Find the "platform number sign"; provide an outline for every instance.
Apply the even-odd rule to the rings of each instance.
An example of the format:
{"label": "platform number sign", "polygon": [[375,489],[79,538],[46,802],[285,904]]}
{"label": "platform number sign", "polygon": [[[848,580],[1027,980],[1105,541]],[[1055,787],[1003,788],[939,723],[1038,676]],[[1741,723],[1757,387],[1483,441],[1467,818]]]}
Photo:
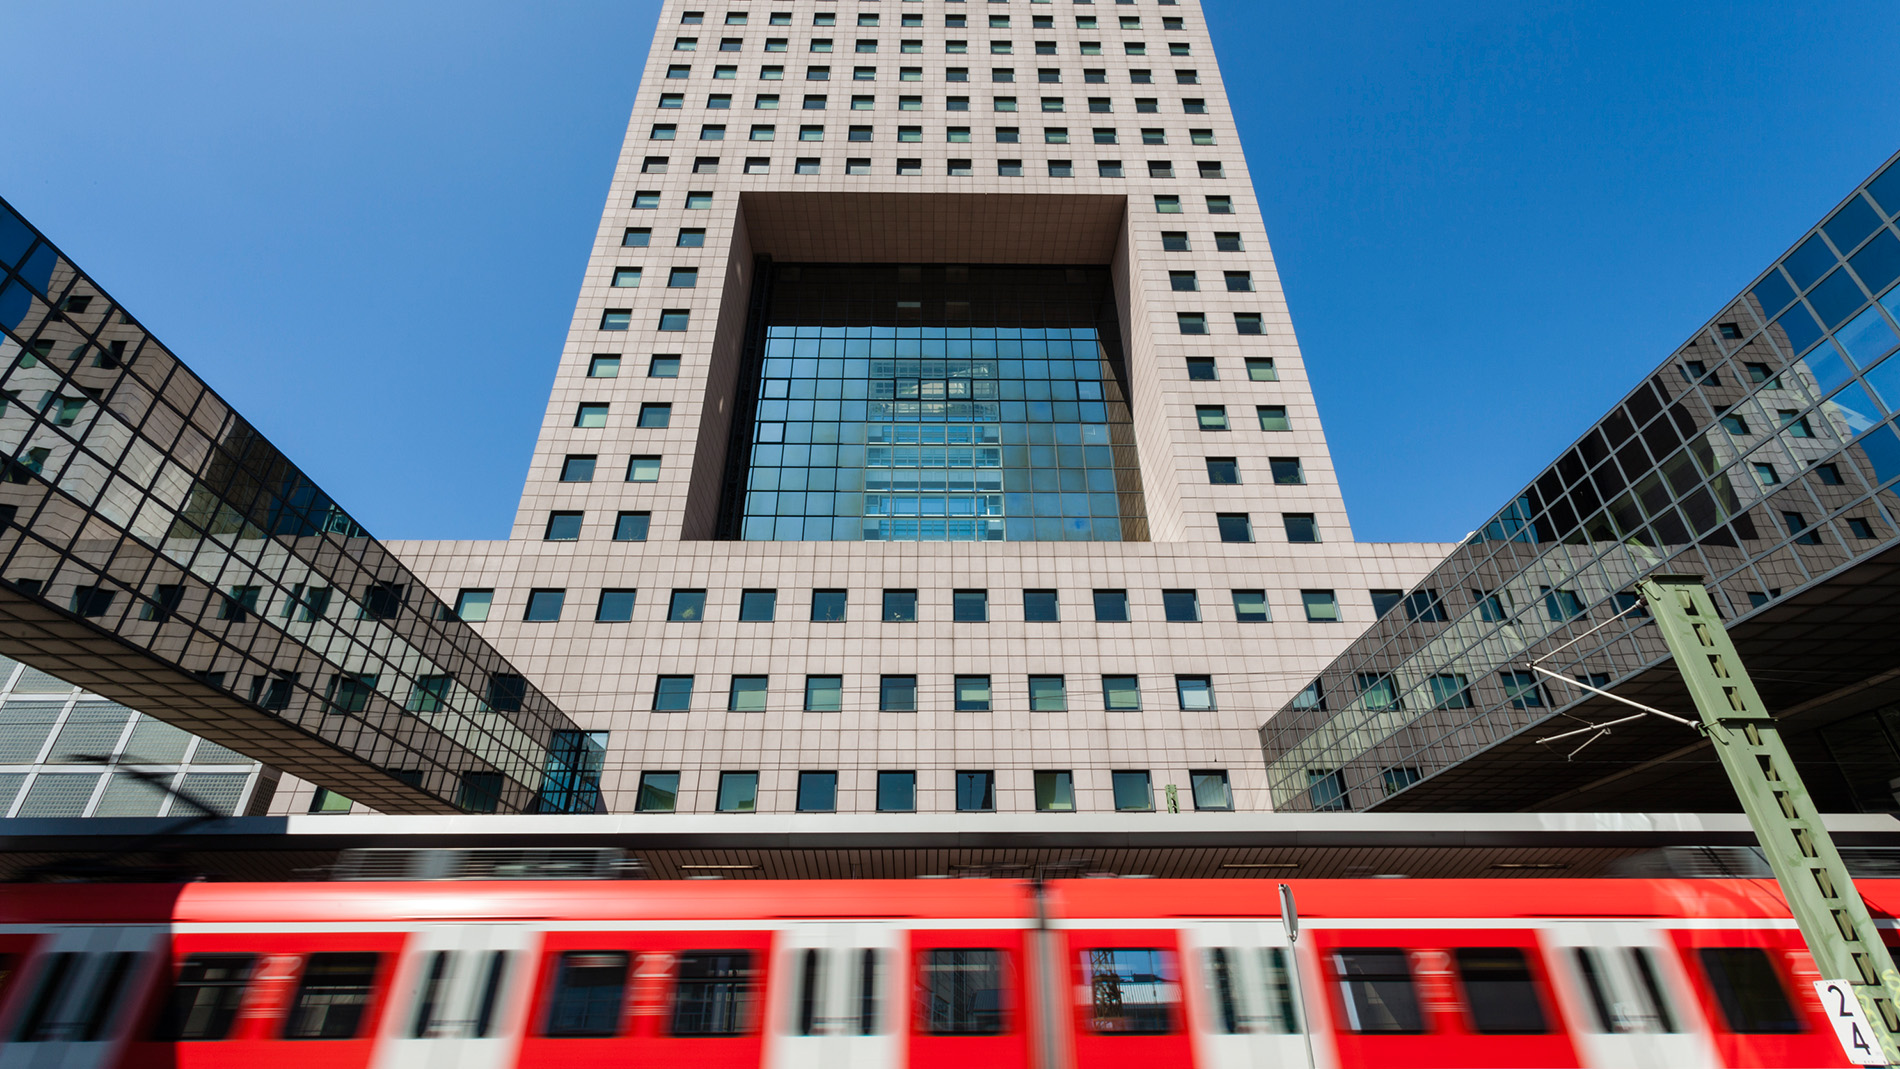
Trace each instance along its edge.
{"label": "platform number sign", "polygon": [[1850,984],[1842,980],[1814,980],[1815,988],[1847,1058],[1853,1064],[1863,1066],[1882,1066],[1887,1064]]}

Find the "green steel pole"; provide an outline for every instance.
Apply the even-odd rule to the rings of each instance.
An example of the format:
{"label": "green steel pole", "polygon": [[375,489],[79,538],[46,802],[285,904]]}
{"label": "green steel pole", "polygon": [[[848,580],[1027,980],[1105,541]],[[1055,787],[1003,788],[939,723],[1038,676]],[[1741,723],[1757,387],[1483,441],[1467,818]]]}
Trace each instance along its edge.
{"label": "green steel pole", "polygon": [[1888,1065],[1900,1065],[1900,1048],[1894,1036],[1900,1029],[1900,975],[1787,752],[1776,725],[1751,681],[1699,576],[1653,575],[1636,583],[1667,644],[1700,714],[1702,723],[1740,800],[1822,977],[1851,985]]}

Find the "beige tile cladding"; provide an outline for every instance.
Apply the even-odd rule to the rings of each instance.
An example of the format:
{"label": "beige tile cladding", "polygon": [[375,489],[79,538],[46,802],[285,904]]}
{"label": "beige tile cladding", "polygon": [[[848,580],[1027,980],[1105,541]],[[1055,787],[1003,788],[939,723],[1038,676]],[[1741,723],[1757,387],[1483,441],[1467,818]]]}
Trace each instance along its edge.
{"label": "beige tile cladding", "polygon": [[[612,732],[604,785],[609,809],[629,812],[642,770],[681,771],[681,809],[712,811],[719,771],[759,771],[761,811],[792,811],[798,770],[838,770],[840,811],[872,810],[877,770],[917,770],[920,811],[953,810],[956,770],[995,770],[999,810],[1033,810],[1033,771],[1072,770],[1079,810],[1112,811],[1111,771],[1143,768],[1190,806],[1189,770],[1226,769],[1238,809],[1269,809],[1256,728],[1372,620],[1369,589],[1409,587],[1451,547],[1354,543],[1199,4],[945,0],[667,0],[647,65],[509,542],[393,542],[392,547],[445,599],[465,588],[495,588],[494,612],[479,629],[583,727]],[[1154,541],[1144,543],[755,543],[710,541],[755,252],[784,261],[1095,262],[1113,266],[1124,327],[1135,429]],[[844,676],[843,711],[802,712],[807,674]],[[878,712],[880,675],[918,676],[917,712]],[[769,676],[766,712],[726,712],[733,675]],[[1028,712],[1027,676],[1064,675],[1068,711]],[[953,711],[953,676],[991,676],[993,712]],[[658,675],[694,676],[691,711],[650,711]],[[1139,675],[1142,710],[1103,710],[1103,673]],[[638,589],[632,623],[593,623],[600,590]],[[779,592],[775,623],[738,623],[740,593],[755,587]],[[1178,709],[1175,675],[1210,675],[1217,709]],[[988,589],[990,622],[951,623],[951,590]],[[847,589],[849,617],[839,624],[808,621],[813,589]],[[1127,589],[1132,623],[1094,623],[1091,590]],[[673,588],[707,590],[704,623],[665,622]],[[559,623],[521,621],[532,588],[568,591]],[[880,622],[882,589],[919,590],[917,623]],[[1198,590],[1202,622],[1163,623],[1162,590]],[[1025,623],[1023,589],[1058,589],[1062,622]],[[1343,623],[1307,623],[1300,591],[1337,590]],[[586,511],[580,542],[541,542],[550,510]],[[1274,621],[1237,623],[1233,589],[1266,589]],[[610,541],[619,510],[652,512],[648,542]],[[1315,513],[1323,543],[1287,544],[1280,513]],[[1216,512],[1250,513],[1258,542],[1219,542]],[[1243,485],[1208,485],[1205,456],[1236,456]],[[559,482],[566,454],[598,455],[595,482]],[[1267,458],[1300,457],[1307,485],[1274,486]],[[663,456],[659,483],[622,482],[632,455]],[[1231,431],[1199,431],[1195,405],[1225,404]],[[641,403],[672,403],[670,427],[635,428]],[[1260,431],[1255,405],[1285,405],[1291,430]],[[1185,356],[1214,356],[1220,381],[1187,381]],[[577,405],[609,403],[606,428],[576,429]],[[620,378],[589,379],[591,355],[622,354]],[[646,377],[654,353],[682,356],[678,379]],[[1249,381],[1243,358],[1272,356],[1279,381]],[[686,332],[657,332],[661,309],[691,310]],[[1176,313],[1204,312],[1210,334],[1182,336]],[[698,267],[697,289],[667,289],[671,267]],[[1239,336],[1233,313],[1259,313],[1265,335]],[[599,330],[608,308],[631,310],[631,330]],[[1173,291],[1169,271],[1195,270],[1199,292]],[[676,247],[680,227],[704,228],[703,248]],[[1227,292],[1227,271],[1251,272],[1253,292]],[[612,286],[620,267],[642,268],[639,288]],[[626,229],[651,228],[648,247],[622,246]],[[1164,251],[1167,231],[1186,232],[1192,251]],[[1237,234],[1243,251],[1216,251],[1216,232]],[[998,175],[999,160],[1021,160],[1022,177]],[[1069,160],[1075,177],[1051,177],[1050,160]],[[1125,178],[1098,177],[1103,160],[1119,161]],[[1232,214],[1213,214],[1207,197],[1230,197]],[[1180,214],[1158,212],[1158,196],[1179,197]],[[1175,177],[1150,177],[1150,161],[1168,161]],[[772,141],[749,140],[754,124],[775,127]],[[823,141],[799,140],[802,126],[823,126]],[[847,140],[852,125],[871,126],[871,141]],[[998,144],[1000,127],[1017,128],[1019,143]],[[724,125],[724,140],[701,140],[707,125]],[[968,143],[948,141],[950,127],[968,127]],[[829,66],[829,81],[807,80],[812,66]]]}

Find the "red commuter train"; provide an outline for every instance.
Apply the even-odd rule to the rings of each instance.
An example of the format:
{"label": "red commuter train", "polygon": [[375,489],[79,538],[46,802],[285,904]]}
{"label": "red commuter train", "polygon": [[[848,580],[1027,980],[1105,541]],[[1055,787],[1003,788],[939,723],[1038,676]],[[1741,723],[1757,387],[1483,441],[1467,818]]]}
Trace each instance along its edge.
{"label": "red commuter train", "polygon": [[[0,888],[0,1065],[204,1069],[295,1064],[299,1069],[692,1066],[696,1069],[838,1067],[1338,1067],[1814,1067],[1848,1065],[1813,991],[1814,965],[1770,880],[1292,880],[1303,922],[1290,948],[1271,880],[1088,879],[1027,882],[972,880],[13,885]],[[1900,902],[1900,881],[1861,881],[1871,909],[1884,920]]]}

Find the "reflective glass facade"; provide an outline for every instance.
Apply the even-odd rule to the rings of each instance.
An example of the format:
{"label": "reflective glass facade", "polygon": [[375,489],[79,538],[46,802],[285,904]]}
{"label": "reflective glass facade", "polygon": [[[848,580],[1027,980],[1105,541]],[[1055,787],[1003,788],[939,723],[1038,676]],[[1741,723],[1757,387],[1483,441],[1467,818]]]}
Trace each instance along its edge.
{"label": "reflective glass facade", "polygon": [[[1633,607],[1632,583],[1650,571],[1702,576],[1731,626],[1893,546],[1900,521],[1900,435],[1894,426],[1900,400],[1900,164],[1889,164],[1704,327],[1261,729],[1276,809],[1371,808],[1589,695],[1534,674],[1525,661],[1551,650],[1541,667],[1605,689],[1668,658],[1656,629]],[[1811,662],[1801,665],[1814,693],[1837,686]],[[1789,643],[1815,637],[1788,631]]]}
{"label": "reflective glass facade", "polygon": [[102,290],[10,209],[0,204],[0,620],[3,650],[148,714],[394,813],[462,808],[528,810],[540,793],[555,733],[575,726],[493,648]]}
{"label": "reflective glass facade", "polygon": [[733,444],[745,465],[728,475],[728,532],[747,541],[1146,541],[1147,533],[1109,272],[1102,268],[778,265],[759,273],[769,293],[765,323],[752,325],[750,412]]}

